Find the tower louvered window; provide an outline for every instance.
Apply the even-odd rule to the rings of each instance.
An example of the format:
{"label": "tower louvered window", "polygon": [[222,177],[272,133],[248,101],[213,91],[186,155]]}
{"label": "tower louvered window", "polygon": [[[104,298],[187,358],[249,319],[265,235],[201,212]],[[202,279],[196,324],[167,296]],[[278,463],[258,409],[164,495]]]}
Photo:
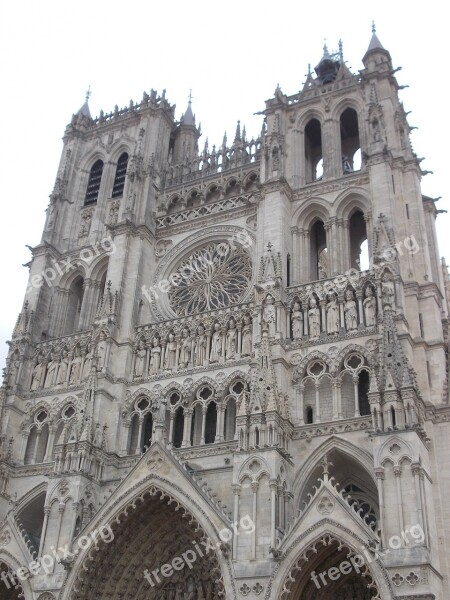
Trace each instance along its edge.
{"label": "tower louvered window", "polygon": [[102,160],[97,160],[92,167],[90,172],[88,184],[86,192],[85,205],[92,204],[97,202],[101,181],[103,169],[104,164]]}
{"label": "tower louvered window", "polygon": [[113,188],[112,193],[113,198],[122,196],[124,188],[126,174],[128,161],[128,153],[123,153],[120,157],[117,166]]}

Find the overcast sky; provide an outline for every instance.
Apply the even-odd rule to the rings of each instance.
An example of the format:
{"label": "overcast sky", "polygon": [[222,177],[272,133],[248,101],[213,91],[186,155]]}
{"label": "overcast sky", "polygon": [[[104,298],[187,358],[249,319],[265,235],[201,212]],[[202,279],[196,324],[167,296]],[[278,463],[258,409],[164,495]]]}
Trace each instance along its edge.
{"label": "overcast sky", "polygon": [[[221,143],[225,128],[229,139],[234,135],[237,118],[246,126],[250,137],[259,133],[262,120],[252,114],[264,108],[264,100],[272,96],[278,82],[286,95],[296,93],[303,84],[309,62],[314,66],[321,58],[324,38],[331,50],[337,49],[339,37],[343,39],[345,60],[354,73],[363,66],[361,62],[370,40],[372,19],[376,22],[378,37],[391,54],[394,65],[404,67],[397,75],[399,83],[411,86],[400,93],[411,124],[419,128],[412,133],[413,149],[424,158],[421,167],[435,172],[423,178],[423,192],[433,197],[442,196],[438,208],[449,208],[445,175],[448,170],[447,77],[447,21],[442,14],[443,4],[432,0],[425,3],[386,2],[366,3],[360,1],[316,2],[227,0],[220,2],[203,1],[165,2],[76,0],[4,0],[0,6],[1,94],[0,164],[1,174],[2,231],[0,237],[0,256],[3,280],[0,319],[0,366],[4,365],[6,345],[23,302],[28,270],[21,265],[31,258],[25,243],[34,246],[40,241],[48,198],[52,189],[62,147],[61,137],[72,114],[82,106],[86,89],[92,87],[90,104],[92,115],[128,105],[130,99],[141,101],[143,91],[166,89],[168,101],[177,105],[176,118],[186,109],[189,91],[192,87],[194,113],[202,125],[201,149],[207,135],[210,145]],[[441,254],[450,259],[449,216],[438,217]]]}

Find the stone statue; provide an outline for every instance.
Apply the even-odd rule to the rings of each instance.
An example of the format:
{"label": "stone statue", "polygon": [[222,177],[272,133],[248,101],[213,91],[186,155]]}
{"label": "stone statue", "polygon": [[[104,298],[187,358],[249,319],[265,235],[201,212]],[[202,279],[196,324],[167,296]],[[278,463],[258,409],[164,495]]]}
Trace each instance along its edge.
{"label": "stone statue", "polygon": [[390,280],[384,280],[381,285],[382,291],[382,301],[384,309],[395,309],[395,298],[394,283]]}
{"label": "stone statue", "polygon": [[69,381],[70,384],[75,384],[80,380],[81,360],[81,355],[80,348],[77,346],[75,349],[75,355],[72,361],[71,371]]}
{"label": "stone statue", "polygon": [[170,333],[168,337],[168,342],[166,346],[165,366],[164,364],[165,370],[171,370],[175,368],[176,364],[176,344],[173,333]]}
{"label": "stone statue", "polygon": [[181,346],[180,357],[180,368],[187,368],[191,360],[192,345],[192,341],[187,328],[184,328],[182,332]]}
{"label": "stone statue", "polygon": [[54,353],[51,353],[51,359],[47,366],[47,372],[44,384],[44,388],[49,388],[53,386],[56,382],[57,375],[59,363]]}
{"label": "stone statue", "polygon": [[317,306],[317,302],[315,297],[311,297],[309,303],[310,309],[308,310],[308,314],[309,334],[311,338],[315,338],[319,337],[321,332],[320,327],[320,311]]}
{"label": "stone statue", "polygon": [[244,324],[242,330],[242,356],[250,356],[252,352],[252,325],[250,317],[246,314],[244,317]]}
{"label": "stone statue", "polygon": [[92,351],[90,347],[88,346],[86,354],[84,358],[83,368],[82,373],[82,377],[80,378],[84,381],[88,378],[91,371],[92,363]]}
{"label": "stone statue", "polygon": [[146,349],[144,340],[140,339],[138,345],[138,349],[137,347],[136,352],[134,374],[137,377],[142,377],[144,373],[145,368],[146,356]]}
{"label": "stone statue", "polygon": [[69,358],[68,353],[65,349],[62,354],[62,356],[59,368],[56,384],[59,385],[64,385],[66,381],[67,377],[67,374],[69,366]]}
{"label": "stone statue", "polygon": [[99,341],[97,347],[97,370],[102,371],[105,365],[106,349],[106,336],[103,330],[100,334]]}
{"label": "stone statue", "polygon": [[15,385],[17,381],[17,377],[20,364],[20,361],[16,358],[17,354],[14,354],[11,359],[11,361],[9,367],[7,381],[8,386],[12,386],[11,387]]}
{"label": "stone statue", "polygon": [[339,306],[336,299],[336,295],[334,293],[330,293],[328,296],[329,299],[326,307],[327,321],[327,333],[331,334],[335,334],[339,332],[340,325],[339,312]]}
{"label": "stone statue", "polygon": [[161,353],[161,347],[159,344],[159,339],[155,336],[152,341],[151,356],[150,360],[149,373],[151,375],[156,375],[160,369]]}
{"label": "stone statue", "polygon": [[376,323],[376,301],[372,287],[368,286],[365,292],[365,298],[363,302],[364,311],[365,319],[365,323],[367,327],[374,326]]}
{"label": "stone statue", "polygon": [[201,324],[198,328],[198,333],[194,349],[194,354],[195,366],[202,366],[205,364],[206,354],[206,350],[207,340],[204,327]]}
{"label": "stone statue", "polygon": [[214,324],[214,332],[212,337],[210,359],[210,363],[218,362],[220,357],[222,354],[222,334],[219,322]]}
{"label": "stone statue", "polygon": [[358,317],[356,303],[354,300],[354,296],[352,290],[346,290],[345,297],[346,301],[344,306],[345,324],[347,331],[353,331],[357,329],[358,325]]}
{"label": "stone statue", "polygon": [[276,323],[276,310],[274,304],[273,305],[274,300],[273,296],[269,294],[266,298],[265,305],[263,312],[263,322],[267,325],[269,336],[272,337],[275,335]]}
{"label": "stone statue", "polygon": [[294,302],[292,310],[292,335],[294,340],[302,339],[303,334],[303,314],[299,302]]}
{"label": "stone statue", "polygon": [[31,387],[30,388],[32,392],[42,387],[44,381],[46,368],[42,355],[39,355],[38,359],[38,363],[36,365],[33,370],[32,375]]}
{"label": "stone statue", "polygon": [[234,358],[236,354],[237,336],[236,323],[234,319],[231,319],[229,323],[229,329],[226,335],[226,359],[228,360]]}

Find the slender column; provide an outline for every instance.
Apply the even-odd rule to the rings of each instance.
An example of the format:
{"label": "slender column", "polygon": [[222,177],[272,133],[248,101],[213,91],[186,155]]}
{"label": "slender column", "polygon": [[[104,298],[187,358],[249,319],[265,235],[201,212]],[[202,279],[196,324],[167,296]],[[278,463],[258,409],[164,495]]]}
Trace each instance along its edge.
{"label": "slender column", "polygon": [[143,425],[144,417],[140,415],[139,420],[139,428],[137,446],[134,453],[138,455],[141,454],[142,443],[143,433]]}
{"label": "slender column", "polygon": [[253,513],[252,517],[254,526],[252,534],[251,545],[251,558],[256,560],[256,534],[257,512],[257,494],[259,486],[259,482],[252,482],[251,486],[253,494]]}
{"label": "slender column", "polygon": [[222,327],[221,332],[222,333],[221,340],[221,355],[219,358],[219,363],[221,363],[225,362],[225,352],[226,332],[226,328],[224,327]]}
{"label": "slender column", "polygon": [[207,341],[206,350],[205,365],[209,365],[210,361],[211,338],[211,331],[206,331],[206,335]]}
{"label": "slender column", "polygon": [[44,507],[44,520],[42,528],[40,543],[39,547],[38,556],[41,556],[43,551],[47,530],[49,516],[51,508],[51,507],[47,505],[45,506]]}
{"label": "slender column", "polygon": [[[402,499],[401,482],[402,468],[398,466],[394,468],[394,473],[396,480],[397,505],[398,507],[398,515],[400,530],[402,533],[404,530],[403,503]],[[403,546],[403,539],[402,544]]]}
{"label": "slender column", "polygon": [[320,396],[319,392],[320,384],[316,380],[315,385],[315,396],[316,416],[315,421],[316,423],[320,423]]}
{"label": "slender column", "polygon": [[300,425],[304,425],[304,384],[300,384],[296,386],[296,393],[298,402],[299,412],[299,421]]}
{"label": "slender column", "polygon": [[[239,521],[239,501],[241,490],[241,484],[233,484],[232,489],[234,497],[234,522],[237,528]],[[238,532],[235,530],[233,534],[233,539],[232,556],[233,560],[237,560],[237,550]]]}
{"label": "slender column", "polygon": [[[128,453],[128,446],[130,427],[131,423],[126,421],[124,423],[123,421],[122,431],[122,435],[121,452],[122,456],[126,456]],[[130,455],[133,451],[132,447],[130,448]]]}
{"label": "slender column", "polygon": [[337,381],[336,387],[337,395],[337,403],[338,419],[342,419],[343,418],[342,405],[342,392],[341,394],[342,387],[342,383],[341,381]]}
{"label": "slender column", "polygon": [[354,394],[355,412],[354,416],[359,418],[360,414],[359,405],[359,400],[358,385],[359,381],[357,376],[354,376],[352,379],[354,386]]}
{"label": "slender column", "polygon": [[338,403],[338,384],[337,380],[334,379],[332,382],[332,401],[333,417],[332,415],[333,420],[337,420],[339,418]]}
{"label": "slender column", "polygon": [[[271,494],[271,547],[274,548],[276,547],[276,504],[277,482],[274,478],[269,481],[269,485]],[[256,522],[254,520],[255,526],[256,530]]]}
{"label": "slender column", "polygon": [[54,441],[55,434],[56,430],[56,426],[54,425],[50,425],[49,428],[49,434],[47,442],[47,446],[45,454],[44,461],[45,462],[52,460],[52,456]]}
{"label": "slender column", "polygon": [[202,406],[202,418],[201,433],[201,437],[200,444],[203,445],[205,444],[205,438],[206,418],[207,408],[206,406]]}
{"label": "slender column", "polygon": [[172,448],[173,444],[173,431],[175,414],[171,410],[170,415],[169,435],[168,438],[168,444],[167,444],[169,448]]}
{"label": "slender column", "polygon": [[421,498],[421,502],[424,509],[424,531],[427,547],[431,546],[430,545],[429,532],[429,522],[428,509],[426,500],[425,479],[425,473],[422,467],[419,474],[420,482]]}
{"label": "slender column", "polygon": [[191,427],[189,427],[189,424],[191,424],[192,415],[193,413],[192,409],[187,409],[184,414],[184,419],[183,438],[182,447],[190,447],[190,433]]}
{"label": "slender column", "polygon": [[380,519],[379,523],[381,528],[381,544],[383,548],[385,545],[385,525],[384,514],[385,510],[384,501],[384,484],[383,484],[385,476],[384,472],[384,468],[379,468],[375,470],[375,474],[377,478],[377,484],[379,500],[379,505]]}
{"label": "slender column", "polygon": [[[58,548],[59,546],[59,541],[62,523],[63,516],[65,509],[66,505],[63,503],[59,503],[58,508],[58,522],[57,531],[56,542],[55,547]],[[54,572],[56,561],[55,561],[53,565],[52,573],[53,572]]]}
{"label": "slender column", "polygon": [[321,301],[320,299],[321,317],[321,331],[326,333],[327,329],[326,328],[326,300],[322,299]]}
{"label": "slender column", "polygon": [[338,296],[338,300],[340,315],[340,320],[341,328],[345,328],[345,324],[344,305],[344,298],[343,293],[339,293]]}
{"label": "slender column", "polygon": [[36,457],[40,439],[42,432],[42,430],[37,430],[36,438],[33,451],[31,460],[31,464],[35,464],[36,462]]}
{"label": "slender column", "polygon": [[362,293],[361,289],[356,291],[356,296],[358,304],[358,309],[359,325],[363,327],[364,327],[364,317],[363,300]]}
{"label": "slender column", "polygon": [[417,462],[411,466],[412,475],[414,479],[415,493],[416,497],[418,518],[419,524],[425,533],[424,521],[423,516],[422,497],[420,479],[420,466]]}
{"label": "slender column", "polygon": [[225,418],[224,420],[225,412],[225,407],[221,402],[217,406],[217,422],[216,431],[215,442],[223,442],[225,438]]}
{"label": "slender column", "polygon": [[278,494],[278,527],[282,528],[283,520],[284,502],[283,495],[284,489],[282,485],[279,485],[277,490]]}
{"label": "slender column", "polygon": [[303,310],[303,320],[304,332],[304,336],[309,336],[309,332],[308,311],[308,303],[306,299],[305,300],[302,304]]}
{"label": "slender column", "polygon": [[240,359],[242,351],[242,321],[239,321],[236,326],[237,328],[237,354],[236,359]]}

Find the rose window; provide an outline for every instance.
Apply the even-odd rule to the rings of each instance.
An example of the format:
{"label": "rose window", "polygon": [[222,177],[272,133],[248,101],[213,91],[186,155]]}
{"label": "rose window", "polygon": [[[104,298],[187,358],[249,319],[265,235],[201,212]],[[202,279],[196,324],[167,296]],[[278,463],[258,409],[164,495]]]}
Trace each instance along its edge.
{"label": "rose window", "polygon": [[212,243],[207,246],[196,251],[179,265],[171,279],[174,283],[171,287],[168,294],[171,307],[178,316],[185,316],[195,313],[223,308],[227,306],[241,302],[248,291],[251,282],[252,272],[250,256],[241,246],[225,243]]}

